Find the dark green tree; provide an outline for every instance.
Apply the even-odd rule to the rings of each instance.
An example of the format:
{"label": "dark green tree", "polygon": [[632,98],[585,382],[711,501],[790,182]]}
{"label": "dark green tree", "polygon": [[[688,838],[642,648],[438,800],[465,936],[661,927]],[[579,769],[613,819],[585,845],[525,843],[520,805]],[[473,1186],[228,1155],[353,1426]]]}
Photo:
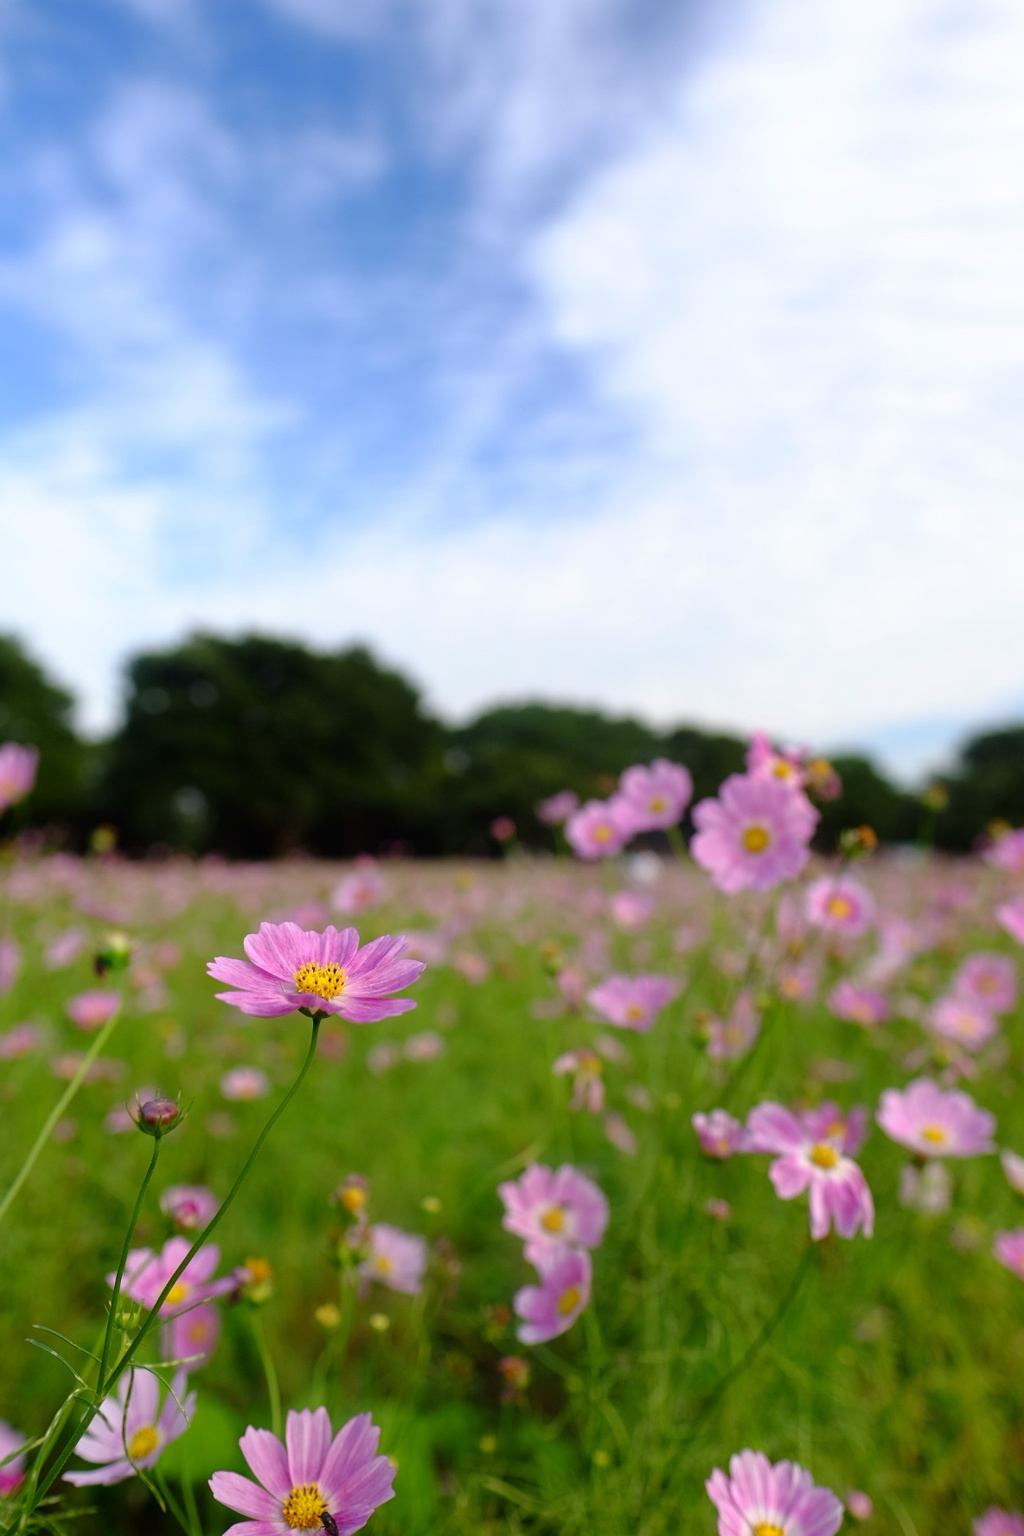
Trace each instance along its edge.
{"label": "dark green tree", "polygon": [[948,808],[935,818],[937,845],[952,851],[966,851],[983,836],[987,825],[994,820],[1006,821],[1015,826],[1024,825],[1024,726],[1013,726],[971,737],[961,749],[958,762],[952,774],[943,777],[949,792]]}
{"label": "dark green tree", "polygon": [[301,849],[330,857],[376,850],[398,839],[417,847],[432,841],[431,781],[438,774],[442,745],[439,727],[423,714],[416,689],[402,676],[379,666],[364,648],[320,655],[297,643],[255,635],[232,640],[199,633],[174,650],[137,656],[129,665],[125,724],[109,744],[97,808],[119,828],[123,845],[136,852],[158,843],[198,851],[214,849],[235,857],[265,857]]}
{"label": "dark green tree", "polygon": [[835,852],[842,830],[869,825],[882,843],[914,842],[918,834],[921,813],[919,797],[892,785],[869,759],[858,755],[841,755],[831,760],[841,778],[843,789],[839,799],[818,803],[820,818],[814,839],[816,847],[826,852]]}
{"label": "dark green tree", "polygon": [[0,636],[0,742],[13,741],[37,747],[41,755],[35,789],[15,814],[20,825],[76,827],[82,816],[89,750],[79,738],[72,724],[73,696],[51,681],[14,636]]}

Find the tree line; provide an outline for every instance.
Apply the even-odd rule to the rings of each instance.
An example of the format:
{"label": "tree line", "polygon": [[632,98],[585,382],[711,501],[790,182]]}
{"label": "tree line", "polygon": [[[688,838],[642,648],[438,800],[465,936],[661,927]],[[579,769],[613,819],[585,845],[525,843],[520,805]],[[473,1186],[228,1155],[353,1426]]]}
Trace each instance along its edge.
{"label": "tree line", "polygon": [[[695,800],[714,794],[725,775],[742,770],[747,741],[687,725],[661,732],[632,717],[537,702],[491,708],[461,727],[450,727],[429,713],[413,683],[359,646],[324,654],[293,641],[253,634],[232,638],[198,632],[174,648],[137,654],[126,663],[123,720],[106,741],[86,742],[73,728],[73,697],[54,683],[14,637],[0,637],[0,739],[34,744],[41,753],[36,789],[17,811],[17,827],[43,829],[52,844],[84,849],[99,824],[115,829],[119,847],[131,854],[172,851],[263,859],[301,851],[330,858],[359,854],[486,855],[498,849],[490,827],[498,817],[511,818],[523,846],[550,849],[553,833],[536,818],[537,802],[565,788],[584,798],[608,796],[625,766],[663,756],[686,764],[695,780]],[[894,785],[863,755],[833,759],[844,784],[841,798],[822,805],[817,844],[832,850],[842,829],[867,823],[888,844],[927,840],[948,851],[968,851],[995,821],[1024,825],[1024,726],[978,735],[967,742],[939,791],[925,798]]]}

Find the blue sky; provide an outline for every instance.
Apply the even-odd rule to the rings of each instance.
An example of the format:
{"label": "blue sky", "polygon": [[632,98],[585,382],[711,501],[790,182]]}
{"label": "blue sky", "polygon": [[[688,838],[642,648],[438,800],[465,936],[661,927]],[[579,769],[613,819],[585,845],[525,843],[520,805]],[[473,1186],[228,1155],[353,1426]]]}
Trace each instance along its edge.
{"label": "blue sky", "polygon": [[82,697],[84,723],[100,730],[117,715],[118,667],[129,650],[170,643],[194,626],[292,633],[326,646],[363,639],[422,683],[433,705],[455,719],[496,699],[541,696],[873,749],[906,774],[940,758],[967,728],[1024,713],[1024,621],[1018,577],[1024,546],[1024,18],[1011,0],[720,0],[151,0],[0,0],[0,569],[7,568],[0,616]]}

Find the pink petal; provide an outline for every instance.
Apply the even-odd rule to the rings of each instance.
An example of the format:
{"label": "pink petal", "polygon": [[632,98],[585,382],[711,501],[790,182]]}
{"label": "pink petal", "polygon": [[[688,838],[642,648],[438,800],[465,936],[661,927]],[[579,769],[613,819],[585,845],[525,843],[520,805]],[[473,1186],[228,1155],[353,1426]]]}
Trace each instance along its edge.
{"label": "pink petal", "polygon": [[315,1410],[288,1411],[286,1426],[286,1439],[289,1469],[293,1487],[308,1482],[318,1482],[331,1442],[331,1425],[327,1410],[321,1407]]}
{"label": "pink petal", "polygon": [[277,1520],[266,1520],[244,1521],[233,1524],[224,1532],[222,1536],[292,1536],[291,1530],[283,1518],[282,1518]]}
{"label": "pink petal", "polygon": [[109,1485],[136,1475],[136,1469],[126,1457],[110,1463],[93,1471],[83,1472],[76,1471],[63,1474],[63,1479],[76,1486]]}
{"label": "pink petal", "polygon": [[274,924],[263,922],[256,935],[247,935],[243,942],[245,953],[254,964],[281,980],[293,981],[295,972],[305,963],[316,958],[319,949],[320,935],[305,932],[292,922]]}
{"label": "pink petal", "polygon": [[260,1520],[281,1519],[281,1500],[240,1474],[228,1471],[217,1471],[210,1479],[209,1485],[215,1499],[233,1510]]}
{"label": "pink petal", "polygon": [[215,994],[216,999],[237,1007],[241,1012],[258,1017],[276,1017],[292,1011],[297,1005],[283,993],[249,993],[238,991]]}
{"label": "pink petal", "polygon": [[239,1444],[248,1465],[260,1484],[281,1500],[287,1497],[293,1485],[289,1472],[288,1463],[284,1447],[279,1439],[269,1431],[249,1426],[241,1438]]}
{"label": "pink petal", "polygon": [[367,1412],[352,1418],[334,1437],[320,1471],[318,1482],[325,1500],[333,1508],[346,1484],[376,1455],[381,1431],[372,1423],[371,1414]]}

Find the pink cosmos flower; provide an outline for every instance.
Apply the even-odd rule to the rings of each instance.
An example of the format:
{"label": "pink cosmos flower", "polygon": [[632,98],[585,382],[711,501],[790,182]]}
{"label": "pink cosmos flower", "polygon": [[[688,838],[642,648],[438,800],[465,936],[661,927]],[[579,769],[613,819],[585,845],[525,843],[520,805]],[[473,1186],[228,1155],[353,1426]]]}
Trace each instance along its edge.
{"label": "pink cosmos flower", "polygon": [[422,1237],[404,1232],[385,1223],[376,1223],[369,1227],[370,1254],[359,1266],[359,1273],[367,1280],[376,1280],[393,1290],[412,1295],[421,1291],[427,1260],[427,1244]]}
{"label": "pink cosmos flower", "polygon": [[61,969],[72,963],[79,953],[85,943],[86,935],[83,930],[71,928],[65,931],[52,940],[44,952],[44,963],[49,970]]}
{"label": "pink cosmos flower", "polygon": [[617,927],[626,931],[634,931],[648,922],[654,911],[654,900],[648,893],[639,891],[625,890],[613,893],[609,901],[609,907],[612,918]]}
{"label": "pink cosmos flower", "polygon": [[966,957],[953,977],[951,988],[954,995],[966,1002],[997,1016],[1014,1008],[1017,998],[1016,968],[1009,957],[997,953],[979,952]]}
{"label": "pink cosmos flower", "polygon": [[973,1522],[973,1536],[1024,1536],[1024,1516],[1017,1512],[1008,1512],[995,1507],[991,1507]]}
{"label": "pink cosmos flower", "polygon": [[0,1421],[0,1498],[8,1497],[18,1489],[24,1478],[24,1455],[16,1454],[25,1443],[25,1438],[4,1421]]}
{"label": "pink cosmos flower", "polygon": [[74,1453],[86,1461],[99,1464],[95,1471],[74,1471],[63,1474],[65,1480],[77,1486],[107,1485],[122,1481],[155,1465],[166,1446],[184,1433],[194,1413],[196,1397],[194,1392],[184,1396],[187,1379],[185,1371],[177,1371],[162,1406],[159,1380],[151,1370],[131,1367],[121,1378],[115,1394],[105,1400],[89,1428],[76,1445]]}
{"label": "pink cosmos flower", "polygon": [[568,966],[559,971],[555,979],[555,984],[567,1007],[572,1011],[579,1011],[586,999],[586,974],[578,967]]}
{"label": "pink cosmos flower", "polygon": [[995,914],[997,921],[1017,942],[1024,943],[1024,897],[1019,897],[998,907]]}
{"label": "pink cosmos flower", "polygon": [[996,1125],[994,1116],[977,1106],[971,1096],[960,1090],[943,1090],[928,1079],[916,1079],[903,1091],[888,1089],[883,1092],[876,1118],[883,1131],[893,1140],[926,1157],[966,1157],[994,1151],[992,1139]]}
{"label": "pink cosmos flower", "polygon": [[1000,1161],[1006,1178],[1012,1189],[1019,1194],[1024,1194],[1024,1158],[1006,1148],[1000,1152]]}
{"label": "pink cosmos flower", "polygon": [[607,1022],[619,1027],[645,1033],[653,1027],[658,1012],[676,997],[679,988],[673,979],[656,975],[627,976],[615,973],[588,993],[587,1000]]}
{"label": "pink cosmos flower", "polygon": [[825,931],[849,937],[859,937],[874,923],[875,905],[872,895],[861,882],[848,875],[823,876],[812,882],[805,894],[805,908],[808,920]]}
{"label": "pink cosmos flower", "polygon": [[717,1108],[706,1114],[699,1112],[693,1114],[691,1122],[697,1134],[702,1151],[709,1156],[723,1161],[743,1149],[745,1132],[742,1124],[722,1108]]}
{"label": "pink cosmos flower", "polygon": [[798,1002],[805,1002],[813,998],[817,983],[817,973],[815,967],[807,962],[790,962],[783,965],[779,972],[777,983],[779,994],[785,1001]]}
{"label": "pink cosmos flower", "polygon": [[856,1106],[845,1112],[833,1101],[824,1101],[813,1109],[800,1112],[799,1119],[809,1135],[816,1140],[828,1139],[837,1143],[844,1154],[849,1157],[856,1157],[866,1137],[868,1112],[864,1106]]}
{"label": "pink cosmos flower", "polygon": [[65,1006],[68,1016],[78,1028],[89,1031],[98,1029],[108,1022],[117,1012],[121,1005],[121,998],[118,992],[111,990],[91,990],[79,994],[68,1000]]}
{"label": "pink cosmos flower", "polygon": [[841,1237],[852,1238],[860,1229],[869,1238],[873,1232],[874,1208],[870,1191],[859,1166],[844,1154],[842,1137],[816,1137],[789,1111],[776,1103],[765,1103],[753,1109],[747,1119],[745,1151],[778,1154],[768,1173],[779,1197],[788,1201],[809,1188],[810,1228],[814,1241],[824,1238],[833,1225]]}
{"label": "pink cosmos flower", "polygon": [[888,1019],[891,1011],[889,1002],[885,994],[875,989],[859,985],[849,980],[842,980],[834,987],[827,1000],[827,1005],[835,1017],[858,1024],[865,1028],[873,1028]]}
{"label": "pink cosmos flower", "polygon": [[578,857],[589,860],[617,855],[633,835],[635,828],[629,806],[618,797],[605,802],[594,799],[588,801],[570,816],[565,825],[565,836]]}
{"label": "pink cosmos flower", "polygon": [[6,994],[13,986],[18,974],[21,963],[21,949],[15,939],[0,939],[0,995]]}
{"label": "pink cosmos flower", "polygon": [[14,1060],[32,1053],[42,1041],[42,1034],[38,1027],[30,1023],[21,1023],[0,1035],[0,1060]]}
{"label": "pink cosmos flower", "polygon": [[295,1529],[326,1532],[325,1513],[340,1536],[350,1536],[365,1525],[377,1508],[392,1498],[395,1469],[388,1457],[377,1454],[380,1432],[366,1412],[348,1421],[334,1437],[327,1409],[288,1411],[284,1446],[270,1431],[249,1427],[238,1443],[257,1482],[234,1472],[216,1471],[209,1482],[215,1500],[248,1517],[230,1526],[223,1536],[290,1536]]}
{"label": "pink cosmos flower", "polygon": [[696,830],[689,849],[698,864],[711,874],[715,886],[730,895],[747,888],[762,892],[801,873],[809,857],[808,845],[819,815],[804,795],[774,778],[749,775],[730,775],[721,786],[718,798],[702,800],[692,811]]}
{"label": "pink cosmos flower", "polygon": [[656,829],[666,829],[677,824],[692,797],[693,787],[691,775],[685,767],[657,757],[648,767],[637,765],[626,769],[620,777],[619,796],[628,806],[634,820],[634,829],[638,832]]}
{"label": "pink cosmos flower", "polygon": [[807,1471],[788,1461],[771,1464],[764,1454],[747,1449],[731,1458],[728,1477],[719,1469],[715,1469],[705,1485],[709,1496],[718,1511],[718,1536],[835,1536],[843,1520],[843,1505],[832,1491],[815,1485]]}
{"label": "pink cosmos flower", "polygon": [[984,857],[988,863],[1011,872],[1019,872],[1024,869],[1024,827],[1007,831],[993,841],[985,851]]}
{"label": "pink cosmos flower", "polygon": [[539,802],[535,808],[537,817],[543,824],[551,826],[563,824],[580,807],[577,795],[569,790],[564,790]]}
{"label": "pink cosmos flower", "polygon": [[387,894],[386,884],[372,859],[357,860],[357,868],[335,887],[331,899],[335,909],[348,915],[354,915],[368,910],[380,904]]}
{"label": "pink cosmos flower", "polygon": [[707,1026],[707,1054],[712,1060],[731,1060],[742,1056],[756,1041],[760,1028],[760,1018],[750,991],[742,990],[737,997],[728,1020],[711,1019]]}
{"label": "pink cosmos flower", "polygon": [[553,1064],[552,1070],[555,1075],[573,1074],[573,1093],[569,1106],[570,1111],[574,1112],[583,1109],[592,1114],[599,1114],[603,1107],[605,1095],[601,1057],[584,1047],[561,1054]]}
{"label": "pink cosmos flower", "polygon": [[958,1043],[968,1050],[977,1050],[997,1033],[998,1025],[992,1014],[975,1002],[953,995],[948,994],[937,999],[928,1011],[925,1022],[934,1033]]}
{"label": "pink cosmos flower", "polygon": [[562,1246],[554,1249],[538,1266],[540,1285],[522,1287],[513,1298],[514,1311],[523,1320],[517,1329],[517,1336],[522,1343],[533,1344],[545,1342],[568,1331],[589,1303],[591,1291],[592,1271],[590,1255],[585,1249]]}
{"label": "pink cosmos flower", "polygon": [[1020,1278],[1024,1280],[1024,1228],[1011,1231],[999,1231],[994,1236],[993,1251],[997,1260]]}
{"label": "pink cosmos flower", "polygon": [[874,1506],[872,1499],[866,1492],[859,1490],[850,1490],[846,1496],[846,1505],[851,1515],[859,1521],[867,1521],[873,1516]]}
{"label": "pink cosmos flower", "polygon": [[[132,1250],[129,1254],[124,1276],[123,1293],[148,1308],[153,1306],[169,1278],[184,1258],[191,1245],[186,1237],[174,1236],[167,1240],[159,1254],[149,1249]],[[235,1290],[235,1280],[229,1276],[215,1281],[212,1277],[221,1256],[216,1244],[208,1244],[196,1254],[169,1293],[160,1311],[161,1318],[173,1317],[197,1303]],[[108,1273],[107,1282],[112,1286],[116,1276]]]}
{"label": "pink cosmos flower", "polygon": [[163,1358],[180,1366],[190,1375],[207,1364],[216,1346],[221,1330],[221,1315],[213,1303],[203,1302],[177,1315],[164,1324],[161,1333],[161,1350]]}
{"label": "pink cosmos flower", "polygon": [[322,934],[303,930],[290,921],[280,924],[263,922],[257,934],[246,935],[243,945],[249,961],[218,957],[206,967],[209,975],[239,989],[215,995],[248,1015],[273,1017],[299,1009],[339,1015],[355,1023],[368,1023],[407,1012],[416,1006],[415,1001],[387,996],[412,984],[424,969],[422,962],[404,957],[406,940],[385,935],[360,948],[357,930],[327,927]]}
{"label": "pink cosmos flower", "polygon": [[0,746],[0,812],[22,800],[34,787],[40,754],[35,747],[9,742]]}
{"label": "pink cosmos flower", "polygon": [[806,753],[804,749],[797,748],[786,751],[776,751],[766,733],[754,731],[746,757],[746,764],[749,774],[759,777],[773,778],[792,788],[802,789],[808,780],[805,765]]}
{"label": "pink cosmos flower", "polygon": [[203,1186],[173,1185],[164,1190],[159,1200],[160,1210],[184,1231],[194,1231],[205,1227],[219,1208],[219,1199],[212,1191]]}
{"label": "pink cosmos flower", "polygon": [[248,1101],[266,1097],[270,1090],[270,1081],[266,1073],[257,1067],[243,1065],[231,1069],[220,1079],[220,1089],[222,1096],[230,1101]]}
{"label": "pink cosmos flower", "polygon": [[504,1182],[497,1188],[506,1210],[501,1225],[525,1240],[525,1256],[530,1263],[539,1264],[549,1256],[554,1248],[569,1245],[593,1249],[602,1241],[609,1217],[608,1200],[596,1184],[569,1164],[563,1164],[556,1171],[545,1165],[530,1164],[517,1181]]}

